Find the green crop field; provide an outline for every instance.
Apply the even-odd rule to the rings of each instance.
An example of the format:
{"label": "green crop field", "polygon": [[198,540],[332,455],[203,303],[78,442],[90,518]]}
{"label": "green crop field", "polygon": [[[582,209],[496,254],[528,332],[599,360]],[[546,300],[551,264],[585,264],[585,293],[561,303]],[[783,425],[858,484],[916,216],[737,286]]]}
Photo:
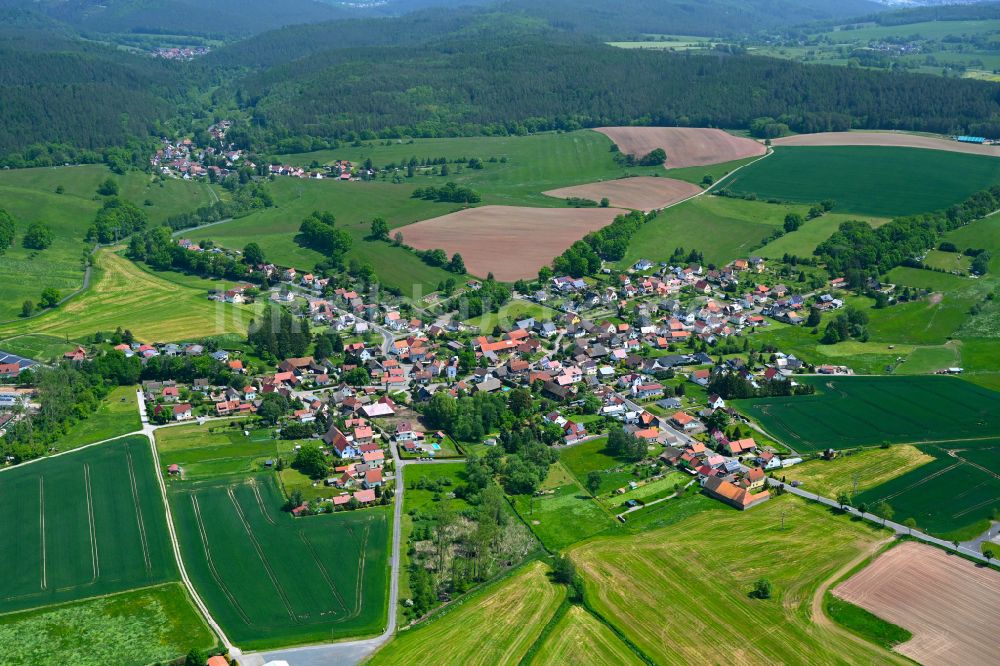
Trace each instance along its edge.
{"label": "green crop field", "polygon": [[643,225],[631,239],[625,258],[620,262],[620,266],[628,266],[643,258],[656,262],[666,261],[677,247],[700,250],[704,255],[705,261],[721,265],[736,258],[749,256],[769,235],[782,226],[786,215],[793,212],[805,215],[808,208],[802,205],[780,205],[707,195],[677,205],[663,212],[654,220]]}
{"label": "green crop field", "polygon": [[189,575],[210,610],[232,641],[247,649],[261,649],[379,633],[386,624],[388,581],[388,551],[390,515],[386,507],[297,519],[279,510],[283,500],[272,475],[253,475],[235,482],[211,481],[172,485],[168,494],[181,549]]}
{"label": "green crop field", "polygon": [[565,597],[565,588],[549,581],[544,564],[535,561],[526,565],[517,572],[466,597],[416,627],[399,632],[396,637],[372,657],[369,663],[374,665],[389,664],[405,665],[431,663],[442,666],[489,666],[518,663],[536,640]]}
{"label": "green crop field", "polygon": [[565,613],[542,643],[534,657],[529,663],[541,665],[550,664],[572,664],[580,666],[627,665],[638,666],[645,663],[611,630],[581,606],[572,605]]}
{"label": "green crop field", "polygon": [[772,156],[740,171],[726,185],[727,189],[740,194],[756,194],[759,198],[810,203],[832,198],[837,204],[834,211],[884,217],[913,214],[943,209],[1000,180],[1000,160],[991,157],[912,148],[843,146],[839,147],[777,147]]}
{"label": "green crop field", "polygon": [[148,440],[144,436],[128,438],[0,472],[0,518],[4,527],[0,536],[0,561],[5,562],[4,584],[0,595],[0,612],[8,612],[113,593],[176,579],[177,571],[168,537],[167,525]]}
{"label": "green crop field", "polygon": [[[72,167],[19,169],[0,172],[0,208],[6,209],[15,219],[17,230],[15,244],[0,257],[0,283],[5,284],[0,299],[0,321],[11,319],[19,314],[22,302],[27,298],[36,302],[43,288],[53,287],[67,294],[82,286],[84,272],[82,257],[89,249],[84,241],[85,233],[101,204],[96,192],[100,183],[113,173],[101,164]],[[142,172],[132,171],[123,176],[112,176],[120,185],[121,196],[142,207],[154,225],[172,215],[212,203],[216,199],[207,184],[178,180],[159,181]],[[55,234],[51,248],[41,251],[25,249],[19,241],[30,223],[38,221],[47,223]],[[64,192],[56,195],[56,188],[61,186]],[[148,200],[151,206],[143,205]]]}
{"label": "green crop field", "polygon": [[201,290],[193,286],[195,279],[187,278],[188,286],[183,286],[141,268],[127,259],[109,250],[100,250],[95,256],[95,266],[90,289],[59,307],[33,318],[0,325],[0,340],[29,332],[79,339],[93,335],[97,331],[112,332],[118,327],[129,328],[139,340],[162,342],[195,339],[231,332],[245,333],[256,306],[233,305],[207,300],[208,290],[218,288],[220,284],[210,280],[200,280]]}
{"label": "green crop field", "polygon": [[216,646],[216,638],[195,609],[184,587],[179,582],[161,585],[28,611],[0,615],[0,643],[3,647],[2,663],[27,665],[47,663],[72,664],[76,666],[140,666],[157,662],[167,662],[187,653],[193,647],[208,651]]}
{"label": "green crop field", "polygon": [[967,441],[970,448],[976,448],[976,440],[1000,436],[1000,411],[997,406],[1000,394],[955,378],[940,376],[909,376],[905,377],[811,377],[802,379],[817,388],[817,395],[782,398],[768,398],[734,402],[759,422],[767,431],[797,451],[818,451],[831,447],[837,449],[886,443]]}
{"label": "green crop field", "polygon": [[926,445],[919,447],[926,455],[933,456],[932,461],[893,479],[862,492],[853,500],[856,505],[863,502],[872,505],[881,501],[888,503],[894,510],[893,521],[900,522],[912,517],[920,528],[946,539],[970,539],[986,531],[1000,507],[1000,438],[975,442],[940,445]]}
{"label": "green crop field", "polygon": [[76,423],[56,444],[58,450],[64,451],[91,443],[117,437],[138,431],[142,428],[138,412],[136,387],[113,388],[96,411],[87,418]]}
{"label": "green crop field", "polygon": [[[785,495],[743,513],[708,499],[703,510],[668,527],[622,537],[598,538],[570,551],[584,581],[588,603],[636,644],[655,663],[889,663],[902,661],[874,645],[868,645],[814,623],[810,617],[811,600],[825,580],[880,539],[872,527],[833,516],[826,508]],[[773,586],[773,598],[764,601],[748,597],[757,579],[766,577]]]}
{"label": "green crop field", "polygon": [[226,423],[210,422],[206,425],[183,425],[159,429],[155,435],[161,464],[164,469],[172,464],[177,464],[182,468],[184,481],[223,475],[239,475],[263,469],[263,462],[291,451],[291,445],[268,437],[261,440],[246,436],[242,428],[231,428]]}

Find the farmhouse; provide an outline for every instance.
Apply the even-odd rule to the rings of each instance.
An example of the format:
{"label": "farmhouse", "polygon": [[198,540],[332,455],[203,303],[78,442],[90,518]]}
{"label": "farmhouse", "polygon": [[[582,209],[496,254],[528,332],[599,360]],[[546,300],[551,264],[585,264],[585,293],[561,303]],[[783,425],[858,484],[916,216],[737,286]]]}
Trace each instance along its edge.
{"label": "farmhouse", "polygon": [[771,498],[767,490],[757,494],[752,494],[747,490],[719,477],[707,477],[704,482],[703,488],[708,495],[741,510],[746,510]]}

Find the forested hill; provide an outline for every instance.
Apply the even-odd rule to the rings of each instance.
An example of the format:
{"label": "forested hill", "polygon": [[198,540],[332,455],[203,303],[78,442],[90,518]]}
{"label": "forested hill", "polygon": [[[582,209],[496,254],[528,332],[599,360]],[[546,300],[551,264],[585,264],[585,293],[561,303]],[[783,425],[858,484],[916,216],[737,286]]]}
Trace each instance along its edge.
{"label": "forested hill", "polygon": [[[23,151],[33,144],[67,144],[76,149],[97,149],[123,144],[133,137],[148,137],[158,124],[174,115],[186,89],[177,64],[135,55],[69,38],[61,38],[51,32],[0,29],[0,157]],[[77,154],[71,150],[64,158],[75,162]]]}
{"label": "forested hill", "polygon": [[561,39],[526,37],[515,42],[455,41],[413,49],[393,48],[358,51],[332,50],[249,77],[239,83],[235,94],[263,130],[259,137],[269,142],[296,135],[344,137],[363,130],[424,135],[517,131],[625,124],[745,127],[756,117],[781,117],[795,130],[806,132],[860,128],[900,128],[947,133],[957,127],[989,135],[1000,133],[1000,85],[916,75],[802,65],[793,62],[750,57],[680,55],[653,51],[616,49],[585,40]]}
{"label": "forested hill", "polygon": [[176,35],[192,35],[228,38],[252,35],[286,25],[325,21],[355,15],[353,11],[335,4],[316,0],[0,0],[0,7],[26,9],[59,21],[85,33],[142,33]]}
{"label": "forested hill", "polygon": [[613,2],[600,0],[505,0],[501,7],[507,11],[519,11],[531,16],[547,19],[554,26],[573,32],[598,36],[609,39],[620,39],[649,34],[727,36],[741,35],[818,20],[850,17],[885,10],[884,6],[868,0],[617,0]]}

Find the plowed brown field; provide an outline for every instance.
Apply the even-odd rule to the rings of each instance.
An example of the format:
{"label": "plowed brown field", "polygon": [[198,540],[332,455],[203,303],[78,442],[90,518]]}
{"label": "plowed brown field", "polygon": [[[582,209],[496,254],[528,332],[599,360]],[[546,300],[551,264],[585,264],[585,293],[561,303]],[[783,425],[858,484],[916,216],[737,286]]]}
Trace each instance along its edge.
{"label": "plowed brown field", "polygon": [[595,130],[609,137],[623,153],[643,157],[658,147],[664,149],[667,155],[666,168],[676,168],[711,165],[762,155],[766,152],[765,146],[753,140],[734,136],[719,129],[663,127],[603,127]]}
{"label": "plowed brown field", "polygon": [[835,595],[911,632],[914,637],[894,649],[926,666],[997,663],[996,639],[1000,634],[1000,574],[926,545],[908,542],[886,552],[867,567],[833,590]]}
{"label": "plowed brown field", "polygon": [[468,272],[482,277],[492,272],[497,280],[506,281],[535,277],[539,268],[549,263],[573,243],[587,234],[610,224],[622,210],[611,208],[559,209],[499,206],[486,206],[461,211],[400,228],[405,243],[417,249],[444,249],[448,254],[461,253]]}
{"label": "plowed brown field", "polygon": [[646,212],[668,206],[696,195],[702,191],[700,187],[691,183],[669,178],[645,177],[633,177],[557,189],[544,192],[549,196],[560,198],[578,197],[599,201],[604,197],[608,198],[612,206],[641,210]]}
{"label": "plowed brown field", "polygon": [[1000,146],[987,146],[957,142],[953,140],[902,133],[884,132],[831,132],[827,133],[805,134],[781,138],[773,140],[774,146],[878,146],[919,148],[1000,157]]}

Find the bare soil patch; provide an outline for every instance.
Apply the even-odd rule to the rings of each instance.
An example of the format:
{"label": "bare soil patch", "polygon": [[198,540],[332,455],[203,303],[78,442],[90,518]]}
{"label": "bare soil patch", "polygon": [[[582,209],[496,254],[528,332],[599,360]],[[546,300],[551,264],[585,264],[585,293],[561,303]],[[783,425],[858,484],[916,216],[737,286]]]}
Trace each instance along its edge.
{"label": "bare soil patch", "polygon": [[641,210],[645,212],[666,207],[696,195],[702,191],[700,187],[691,183],[669,178],[647,177],[633,177],[550,190],[543,194],[558,198],[567,198],[576,197],[599,201],[606,196],[612,206]]}
{"label": "bare soil patch", "polygon": [[536,276],[538,270],[582,237],[611,223],[623,211],[613,208],[562,209],[498,206],[486,206],[464,210],[399,228],[406,244],[418,249],[443,249],[449,254],[460,253],[469,272],[483,277],[492,272],[497,280],[509,281]]}
{"label": "bare soil patch", "polygon": [[766,154],[765,146],[753,140],[734,136],[718,129],[665,127],[602,127],[595,130],[609,137],[623,153],[642,157],[659,147],[667,153],[666,168],[679,168],[717,164]]}
{"label": "bare soil patch", "polygon": [[774,139],[773,146],[876,146],[920,148],[953,152],[1000,157],[1000,146],[987,146],[963,143],[947,139],[892,132],[830,132],[826,133],[806,134]]}
{"label": "bare soil patch", "polygon": [[995,637],[1000,635],[1000,574],[926,545],[908,542],[886,552],[867,567],[833,590],[835,595],[911,632],[914,638],[894,649],[918,662],[930,666],[953,664],[991,664],[996,658]]}

